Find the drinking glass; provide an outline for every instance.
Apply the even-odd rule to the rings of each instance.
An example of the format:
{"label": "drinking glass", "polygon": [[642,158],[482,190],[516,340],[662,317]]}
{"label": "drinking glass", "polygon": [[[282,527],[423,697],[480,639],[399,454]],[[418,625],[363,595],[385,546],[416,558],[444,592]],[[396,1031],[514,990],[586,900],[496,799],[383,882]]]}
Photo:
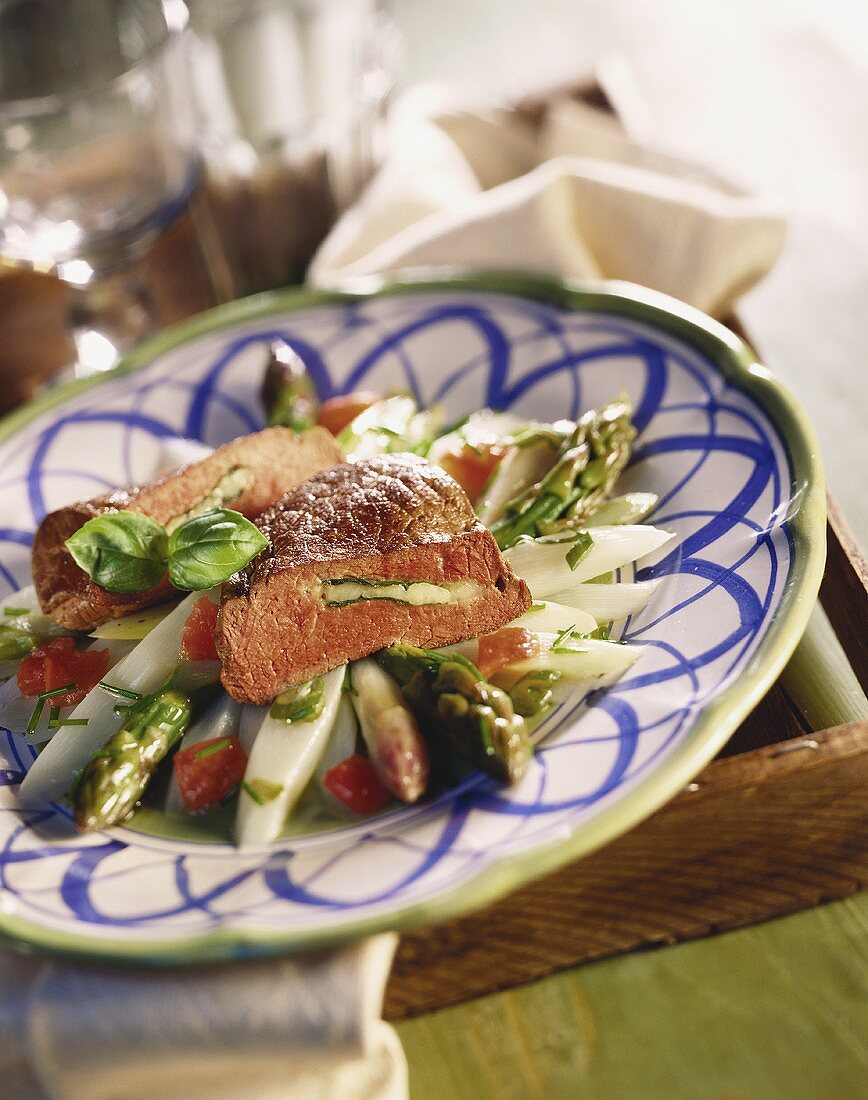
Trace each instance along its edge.
{"label": "drinking glass", "polygon": [[313,254],[338,215],[353,202],[378,165],[385,136],[385,114],[397,64],[398,35],[384,0],[188,0],[192,26],[191,67],[202,118],[201,145],[218,232],[242,294],[300,281]]}
{"label": "drinking glass", "polygon": [[69,322],[77,353],[76,374],[87,374],[111,368],[122,353],[158,326],[153,301],[139,269],[139,261],[156,239],[178,220],[199,186],[201,174],[196,118],[182,33],[188,10],[180,0],[0,0],[0,263],[56,275],[69,284]]}

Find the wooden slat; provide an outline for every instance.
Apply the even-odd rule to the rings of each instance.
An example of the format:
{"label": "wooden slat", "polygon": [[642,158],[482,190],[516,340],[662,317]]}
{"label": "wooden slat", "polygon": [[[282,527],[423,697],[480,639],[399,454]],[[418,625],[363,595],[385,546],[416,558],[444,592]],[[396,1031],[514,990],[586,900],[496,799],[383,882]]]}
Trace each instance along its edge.
{"label": "wooden slat", "polygon": [[868,565],[834,498],[828,497],[828,528],[827,563],[820,593],[821,602],[849,659],[863,690],[868,694]]}
{"label": "wooden slat", "polygon": [[479,913],[402,937],[386,997],[386,1015],[393,1019],[421,1013],[533,980],[577,963],[649,945],[671,943],[745,925],[847,895],[868,883],[868,799],[868,723],[856,723],[711,763],[696,782],[641,825],[594,854],[524,888]]}

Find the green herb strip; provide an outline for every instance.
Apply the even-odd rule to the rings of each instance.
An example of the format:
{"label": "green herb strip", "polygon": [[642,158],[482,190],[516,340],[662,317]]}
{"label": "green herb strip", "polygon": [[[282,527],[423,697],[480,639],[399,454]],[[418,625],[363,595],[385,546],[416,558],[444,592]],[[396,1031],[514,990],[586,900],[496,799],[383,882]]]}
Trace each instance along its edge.
{"label": "green herb strip", "polygon": [[582,647],[575,644],[577,640],[587,636],[577,632],[576,624],[573,625],[560,632],[556,637],[550,648],[550,652],[558,654],[583,653],[588,651],[586,647]]}
{"label": "green herb strip", "polygon": [[29,615],[31,613],[30,609],[17,607],[4,607],[3,612],[4,616],[11,617],[17,617]]}
{"label": "green herb strip", "polygon": [[198,761],[206,758],[217,753],[221,752],[230,746],[231,742],[231,738],[227,737],[205,747],[194,754],[194,759]]}
{"label": "green herb strip", "polygon": [[135,691],[119,687],[108,683],[104,681],[100,681],[98,686],[110,694],[135,701],[142,699],[142,694]]}
{"label": "green herb strip", "polygon": [[26,728],[26,733],[31,734],[35,732],[42,714],[45,704],[45,699],[39,699],[34,707]]}
{"label": "green herb strip", "polygon": [[[61,687],[40,693],[37,697],[37,701],[30,716],[26,729],[26,733],[31,734],[35,732],[40,720],[46,704],[50,699],[65,693],[76,690],[77,686],[74,682]],[[50,712],[51,715],[59,714],[59,708],[51,707]]]}
{"label": "green herb strip", "polygon": [[277,798],[283,791],[282,785],[263,779],[254,779],[241,782],[241,789],[259,806],[263,806]]}
{"label": "green herb strip", "polygon": [[547,603],[543,602],[534,602],[530,607],[527,613],[531,613],[538,612],[545,609]]}
{"label": "green herb strip", "polygon": [[77,690],[77,684],[73,682],[63,686],[40,693],[41,694],[37,697],[42,700],[47,700],[57,696],[63,694]]}
{"label": "green herb strip", "polygon": [[570,569],[574,572],[577,567],[587,556],[594,547],[594,541],[591,535],[586,532],[578,532],[573,545],[566,555],[566,561]]}

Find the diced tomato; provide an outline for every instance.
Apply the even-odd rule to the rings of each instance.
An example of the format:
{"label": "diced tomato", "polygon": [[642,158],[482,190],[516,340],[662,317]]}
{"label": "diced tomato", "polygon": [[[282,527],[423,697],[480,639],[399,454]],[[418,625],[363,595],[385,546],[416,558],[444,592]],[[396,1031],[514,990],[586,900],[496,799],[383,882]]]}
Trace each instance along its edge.
{"label": "diced tomato", "polygon": [[195,812],[216,804],[234,787],[242,780],[247,765],[247,757],[239,739],[234,736],[224,736],[203,741],[180,750],[174,755],[173,762],[174,772],[185,808],[190,812]]}
{"label": "diced tomato", "polygon": [[219,659],[215,646],[214,637],[217,622],[218,608],[208,597],[203,597],[196,601],[183,629],[181,648],[181,657],[191,661],[215,661]]}
{"label": "diced tomato", "polygon": [[323,401],[319,408],[317,424],[326,429],[336,436],[358,415],[382,399],[380,395],[370,391],[355,391],[350,393],[333,397]]}
{"label": "diced tomato", "polygon": [[358,754],[354,754],[340,762],[329,770],[322,779],[323,786],[355,814],[369,814],[383,807],[389,800],[390,796],[381,783],[368,759]]}
{"label": "diced tomato", "polygon": [[488,679],[505,666],[529,658],[538,656],[540,649],[539,639],[536,634],[522,627],[506,627],[494,633],[478,638],[478,653],[477,666],[484,677]]}
{"label": "diced tomato", "polygon": [[466,443],[456,443],[451,449],[439,457],[438,462],[446,472],[460,484],[472,501],[480,497],[494,470],[508,451],[508,447],[496,443],[484,444],[474,447]]}
{"label": "diced tomato", "polygon": [[78,705],[89,691],[105,676],[109,666],[109,650],[78,650],[72,637],[54,639],[39,646],[21,660],[18,670],[18,686],[24,696],[33,697],[71,684],[75,685],[74,689],[50,698],[50,706],[67,707]]}

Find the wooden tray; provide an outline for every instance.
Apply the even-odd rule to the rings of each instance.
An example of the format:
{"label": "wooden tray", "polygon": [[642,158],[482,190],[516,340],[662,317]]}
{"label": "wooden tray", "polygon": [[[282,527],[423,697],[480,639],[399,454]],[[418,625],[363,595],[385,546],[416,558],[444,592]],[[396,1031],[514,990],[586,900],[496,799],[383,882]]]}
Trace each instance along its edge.
{"label": "wooden tray", "polygon": [[[833,501],[829,502],[828,561],[820,598],[828,620],[814,622],[785,673],[712,764],[689,787],[641,825],[594,854],[524,888],[478,914],[403,936],[386,995],[385,1014],[392,1019],[421,1013],[533,980],[581,962],[650,945],[674,942],[748,924],[846,895],[868,884],[868,721],[846,720],[866,713],[864,691],[868,690],[868,570]],[[26,397],[30,387],[70,358],[63,322],[63,287],[53,279],[16,272],[3,278],[0,313],[9,337],[0,355],[0,408],[12,407]],[[205,306],[185,223],[178,228],[182,240],[166,240],[150,259],[168,322]],[[520,103],[529,125],[539,125],[549,102],[563,90]],[[601,108],[608,105],[598,86],[577,86],[567,91]]]}
{"label": "wooden tray", "polygon": [[[844,896],[868,884],[868,721],[855,721],[819,730],[810,725],[798,651],[787,671],[733,737],[722,754],[668,804],[630,832],[590,856],[541,879],[476,914],[402,936],[386,995],[385,1014],[392,1019],[415,1015],[533,980],[582,962],[650,945],[669,944],[753,923]],[[864,632],[868,617],[868,569],[833,500],[829,501],[827,568],[821,590],[821,604],[864,691],[868,685],[868,649]],[[852,674],[848,668],[837,679],[839,689]]]}

